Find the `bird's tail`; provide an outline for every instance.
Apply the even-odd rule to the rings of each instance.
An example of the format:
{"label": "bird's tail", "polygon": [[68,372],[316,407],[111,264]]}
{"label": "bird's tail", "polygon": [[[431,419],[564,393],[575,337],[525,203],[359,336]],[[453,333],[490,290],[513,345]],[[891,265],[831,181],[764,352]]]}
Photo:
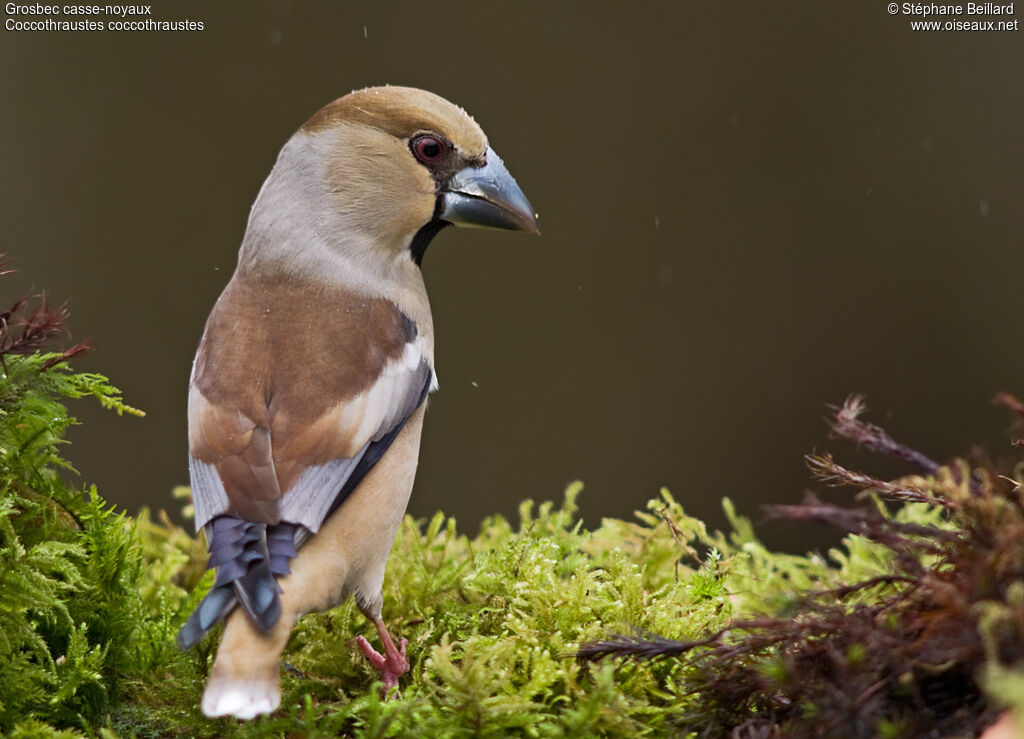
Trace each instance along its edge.
{"label": "bird's tail", "polygon": [[258,628],[268,632],[281,616],[280,589],[275,577],[290,573],[289,560],[297,554],[294,545],[296,525],[288,523],[270,525],[250,522],[230,516],[222,516],[213,520],[208,527],[210,558],[208,567],[217,567],[217,576],[214,586],[190,616],[178,634],[178,645],[183,650],[192,647],[217,623],[222,620],[240,603]]}

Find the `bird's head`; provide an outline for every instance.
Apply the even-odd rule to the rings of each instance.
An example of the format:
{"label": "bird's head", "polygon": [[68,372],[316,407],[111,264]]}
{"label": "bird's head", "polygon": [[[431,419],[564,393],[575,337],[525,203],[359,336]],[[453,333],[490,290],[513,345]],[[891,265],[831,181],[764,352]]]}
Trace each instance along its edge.
{"label": "bird's head", "polygon": [[[276,213],[273,219],[259,218],[258,230],[280,230],[289,223],[312,221],[316,233],[331,242],[376,250],[380,258],[407,257],[418,264],[431,238],[446,225],[504,229],[540,233],[533,208],[488,142],[481,128],[463,109],[432,93],[412,88],[387,86],[357,90],[329,104],[312,116],[287,144],[254,209],[254,220],[262,210]],[[290,217],[281,212],[291,209]]]}

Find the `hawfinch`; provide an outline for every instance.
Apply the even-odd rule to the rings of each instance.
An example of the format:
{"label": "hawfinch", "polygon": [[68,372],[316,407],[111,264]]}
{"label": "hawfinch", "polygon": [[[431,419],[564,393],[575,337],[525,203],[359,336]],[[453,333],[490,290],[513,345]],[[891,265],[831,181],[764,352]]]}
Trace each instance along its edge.
{"label": "hawfinch", "polygon": [[382,585],[386,561],[412,489],[427,394],[438,387],[434,366],[434,329],[420,264],[430,240],[447,224],[539,232],[533,209],[473,119],[464,110],[429,92],[399,86],[359,90],[326,105],[286,142],[250,213],[235,272],[211,312],[194,363],[188,398],[190,472],[197,529],[205,529],[216,583],[179,632],[179,646],[189,648],[219,621],[227,622],[201,705],[205,715],[249,718],[273,711],[280,703],[279,659],[296,619],[306,612],[328,610],[351,596],[378,632],[385,653],[381,656],[361,636],[358,645],[390,688],[409,669],[403,638],[397,647],[381,619]]}

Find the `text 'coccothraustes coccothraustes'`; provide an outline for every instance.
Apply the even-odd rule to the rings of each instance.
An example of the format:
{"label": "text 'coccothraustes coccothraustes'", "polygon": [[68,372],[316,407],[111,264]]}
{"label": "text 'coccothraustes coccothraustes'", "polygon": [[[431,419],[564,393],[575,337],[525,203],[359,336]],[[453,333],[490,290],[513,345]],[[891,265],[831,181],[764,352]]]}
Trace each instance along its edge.
{"label": "text 'coccothraustes coccothraustes'", "polygon": [[378,87],[353,92],[318,111],[286,143],[252,207],[235,272],[209,316],[193,367],[188,400],[190,470],[197,529],[205,529],[217,582],[180,631],[179,645],[191,648],[217,622],[227,623],[201,704],[205,715],[247,718],[273,711],[280,703],[280,656],[296,619],[304,613],[329,609],[351,596],[378,631],[385,652],[381,656],[360,636],[359,645],[389,688],[408,670],[404,638],[397,647],[381,619],[382,585],[386,561],[413,485],[427,394],[436,388],[433,321],[419,264],[432,237],[448,224],[539,232],[533,209],[471,116],[433,93],[402,87]]}

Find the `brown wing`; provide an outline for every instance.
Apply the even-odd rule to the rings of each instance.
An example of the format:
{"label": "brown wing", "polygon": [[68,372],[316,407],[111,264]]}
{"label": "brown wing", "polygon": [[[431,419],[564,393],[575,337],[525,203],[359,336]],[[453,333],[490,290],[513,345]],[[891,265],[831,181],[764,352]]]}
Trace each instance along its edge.
{"label": "brown wing", "polygon": [[334,499],[371,444],[402,424],[422,401],[423,389],[433,375],[414,324],[391,302],[294,281],[261,279],[236,273],[211,313],[196,359],[189,395],[190,466],[198,529],[217,515],[229,514],[260,523],[295,522],[317,531]]}

